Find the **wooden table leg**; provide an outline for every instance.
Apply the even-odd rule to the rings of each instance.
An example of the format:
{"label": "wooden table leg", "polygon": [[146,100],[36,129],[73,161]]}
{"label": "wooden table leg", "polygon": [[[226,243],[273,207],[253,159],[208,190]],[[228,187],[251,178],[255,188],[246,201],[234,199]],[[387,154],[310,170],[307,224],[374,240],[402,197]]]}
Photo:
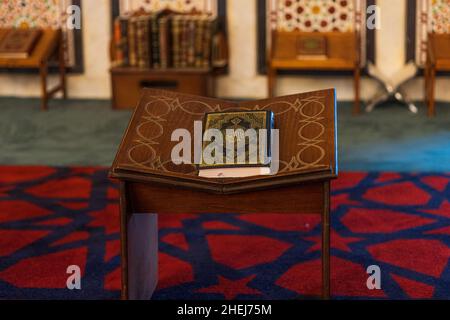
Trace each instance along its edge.
{"label": "wooden table leg", "polygon": [[45,110],[44,111],[48,109],[48,102],[47,83],[47,77],[48,71],[47,64],[46,62],[42,62],[40,66],[40,70],[41,88],[41,110]]}
{"label": "wooden table leg", "polygon": [[428,116],[431,117],[435,116],[435,89],[436,75],[436,71],[433,65],[430,69],[429,74],[429,87],[430,85],[429,92],[428,111]]}
{"label": "wooden table leg", "polygon": [[330,236],[330,184],[328,181],[324,183],[324,208],[322,218],[322,295],[323,299],[330,299]]}
{"label": "wooden table leg", "polygon": [[357,66],[354,71],[354,101],[353,114],[360,114],[360,71],[359,66]]}
{"label": "wooden table leg", "polygon": [[156,287],[158,279],[158,239],[157,214],[133,213],[125,183],[121,181],[120,190],[121,228],[121,256],[122,278],[122,299],[139,300],[150,299]]}
{"label": "wooden table leg", "polygon": [[206,96],[210,97],[214,97],[215,95],[215,82],[214,77],[210,74],[209,73],[206,77]]}
{"label": "wooden table leg", "polygon": [[67,97],[66,77],[65,64],[65,58],[64,47],[63,38],[61,34],[61,38],[60,40],[58,56],[59,64],[60,85],[62,92],[63,98],[66,99]]}
{"label": "wooden table leg", "polygon": [[268,66],[267,72],[268,90],[268,96],[269,98],[273,98],[275,96],[276,80],[276,70]]}
{"label": "wooden table leg", "polygon": [[424,68],[424,102],[426,107],[428,108],[429,90],[428,80],[429,76],[429,68],[428,61],[427,61]]}

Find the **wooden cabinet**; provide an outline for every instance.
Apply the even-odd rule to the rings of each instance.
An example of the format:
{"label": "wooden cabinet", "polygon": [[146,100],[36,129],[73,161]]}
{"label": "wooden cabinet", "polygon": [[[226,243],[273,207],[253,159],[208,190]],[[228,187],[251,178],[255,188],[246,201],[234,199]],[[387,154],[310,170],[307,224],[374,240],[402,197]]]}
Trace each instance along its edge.
{"label": "wooden cabinet", "polygon": [[146,88],[153,88],[169,90],[185,93],[204,96],[209,96],[213,95],[213,89],[212,72],[208,69],[179,69],[175,70],[167,69],[156,70],[152,69],[130,68],[117,67],[111,68],[112,94],[112,108],[118,109],[134,108],[137,104],[141,93],[141,89]]}

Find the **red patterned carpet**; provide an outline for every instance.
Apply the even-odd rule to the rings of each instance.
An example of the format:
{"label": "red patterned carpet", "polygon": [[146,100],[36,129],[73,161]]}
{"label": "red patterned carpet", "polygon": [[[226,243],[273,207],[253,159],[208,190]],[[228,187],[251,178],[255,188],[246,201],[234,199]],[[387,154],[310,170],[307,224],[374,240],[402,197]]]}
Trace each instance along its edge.
{"label": "red patterned carpet", "polygon": [[[108,180],[105,168],[0,167],[0,298],[91,299],[105,299],[118,298],[120,283],[117,185]],[[450,298],[450,174],[342,173],[332,186],[332,298],[385,298],[396,299],[419,298]],[[315,216],[266,214],[192,215],[162,215],[159,220],[160,236],[160,281],[154,299],[288,299],[318,295],[320,291],[320,222]],[[82,272],[81,290],[66,290],[66,267],[72,264],[80,265]],[[368,290],[366,284],[367,276],[366,269],[369,265],[378,265],[381,269],[381,290]]]}

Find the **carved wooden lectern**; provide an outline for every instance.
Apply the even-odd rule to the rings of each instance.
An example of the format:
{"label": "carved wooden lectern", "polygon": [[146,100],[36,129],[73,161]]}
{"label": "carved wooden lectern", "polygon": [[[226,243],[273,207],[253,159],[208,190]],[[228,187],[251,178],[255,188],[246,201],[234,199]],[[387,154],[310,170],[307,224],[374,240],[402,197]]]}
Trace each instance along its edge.
{"label": "carved wooden lectern", "polygon": [[[160,90],[144,89],[122,141],[110,172],[110,177],[120,179],[121,234],[122,299],[150,299],[157,283],[157,215],[171,213],[269,213],[318,214],[322,216],[322,252],[323,298],[329,298],[330,294],[330,203],[330,180],[337,177],[336,105],[334,89],[330,89],[263,100],[236,103]],[[275,128],[279,130],[279,169],[277,174],[268,176],[256,176],[244,178],[218,178],[211,179],[198,177],[196,164],[174,164],[171,159],[171,150],[179,141],[171,141],[172,131],[181,128],[187,129],[193,137],[194,121],[202,121],[205,112],[229,110],[256,110],[272,110],[275,116]]]}

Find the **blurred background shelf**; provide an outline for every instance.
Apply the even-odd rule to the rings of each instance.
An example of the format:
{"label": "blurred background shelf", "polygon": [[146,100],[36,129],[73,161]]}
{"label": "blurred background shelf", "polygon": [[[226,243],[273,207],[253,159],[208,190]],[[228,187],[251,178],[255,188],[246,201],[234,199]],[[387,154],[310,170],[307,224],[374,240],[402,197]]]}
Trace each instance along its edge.
{"label": "blurred background shelf", "polygon": [[145,87],[157,88],[204,96],[212,96],[214,91],[213,84],[213,70],[209,68],[201,69],[194,68],[178,69],[148,69],[128,67],[114,67],[110,69],[112,85],[112,107],[115,109],[126,109],[135,107],[139,99],[141,89]]}

